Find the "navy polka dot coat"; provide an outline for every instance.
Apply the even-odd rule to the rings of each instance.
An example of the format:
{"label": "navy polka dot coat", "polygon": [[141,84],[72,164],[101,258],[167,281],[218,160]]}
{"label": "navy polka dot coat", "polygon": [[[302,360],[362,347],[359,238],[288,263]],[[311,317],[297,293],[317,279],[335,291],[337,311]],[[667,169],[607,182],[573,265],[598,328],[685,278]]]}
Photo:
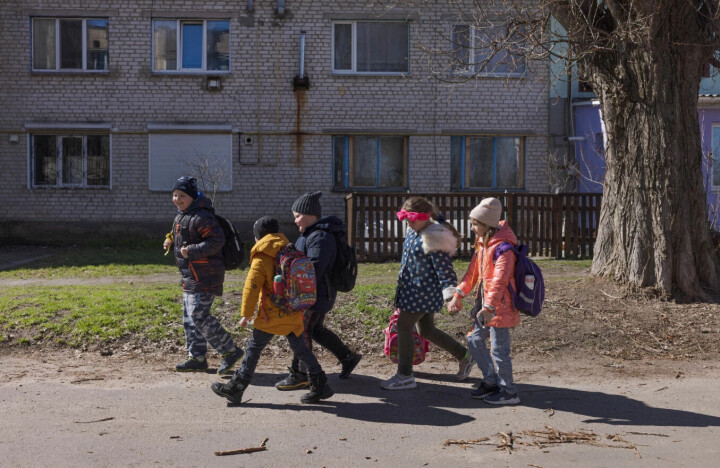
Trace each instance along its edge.
{"label": "navy polka dot coat", "polygon": [[456,238],[450,230],[440,224],[432,224],[419,233],[409,228],[403,245],[403,250],[395,299],[395,307],[405,312],[416,313],[432,313],[440,311],[445,301],[450,299],[456,291],[457,277],[453,268],[451,256],[455,253],[457,242]]}

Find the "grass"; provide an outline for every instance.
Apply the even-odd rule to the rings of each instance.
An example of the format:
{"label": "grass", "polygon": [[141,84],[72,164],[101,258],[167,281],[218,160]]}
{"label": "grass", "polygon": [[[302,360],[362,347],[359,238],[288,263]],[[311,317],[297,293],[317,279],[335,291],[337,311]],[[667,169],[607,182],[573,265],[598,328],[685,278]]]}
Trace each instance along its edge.
{"label": "grass", "polygon": [[[14,269],[0,272],[0,280],[67,279],[69,284],[60,286],[4,286],[0,301],[0,346],[44,343],[75,347],[90,344],[106,344],[141,338],[154,343],[170,341],[180,345],[184,342],[182,326],[181,297],[174,260],[155,245],[105,246],[51,248],[51,255]],[[360,335],[365,339],[377,340],[377,332],[386,326],[388,315],[392,308],[399,263],[360,264],[358,282],[352,293],[340,294],[332,315],[339,320],[347,320],[362,329]],[[215,301],[214,308],[222,322],[234,335],[245,336],[246,330],[237,330],[240,295],[247,270],[234,270],[226,275],[225,291],[229,293]],[[590,261],[548,260],[538,260],[541,267],[559,267],[561,277],[576,278],[572,273],[590,267]],[[468,266],[467,260],[455,260],[454,267],[461,278]],[[117,281],[93,282],[93,278],[122,277],[133,276],[132,284],[124,278]],[[159,274],[168,274],[168,280],[143,281],[143,276]]]}

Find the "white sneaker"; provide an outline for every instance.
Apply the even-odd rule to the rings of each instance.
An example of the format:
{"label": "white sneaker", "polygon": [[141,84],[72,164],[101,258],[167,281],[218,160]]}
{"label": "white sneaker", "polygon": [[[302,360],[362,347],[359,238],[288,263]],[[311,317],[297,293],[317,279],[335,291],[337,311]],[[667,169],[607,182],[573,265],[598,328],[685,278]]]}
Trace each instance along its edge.
{"label": "white sneaker", "polygon": [[417,386],[415,380],[413,376],[405,376],[397,373],[389,379],[384,381],[380,384],[383,389],[392,390],[399,390],[415,388]]}
{"label": "white sneaker", "polygon": [[472,370],[474,364],[474,360],[472,356],[468,353],[466,357],[459,361],[459,370],[455,376],[458,381],[462,381],[466,380],[469,376]]}

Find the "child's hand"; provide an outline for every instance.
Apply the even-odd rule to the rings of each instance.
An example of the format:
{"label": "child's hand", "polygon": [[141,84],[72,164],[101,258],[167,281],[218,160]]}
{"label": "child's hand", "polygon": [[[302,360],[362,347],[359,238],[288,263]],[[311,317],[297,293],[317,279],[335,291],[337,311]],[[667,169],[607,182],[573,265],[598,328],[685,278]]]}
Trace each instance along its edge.
{"label": "child's hand", "polygon": [[456,313],[462,309],[462,300],[455,296],[454,296],[447,305],[447,307],[448,311],[451,315]]}
{"label": "child's hand", "polygon": [[183,246],[180,250],[181,254],[183,258],[188,258],[188,248],[187,246]]}
{"label": "child's hand", "polygon": [[246,328],[248,327],[250,323],[248,319],[244,317],[243,316],[240,320],[239,325],[244,328]]}
{"label": "child's hand", "polygon": [[494,316],[494,312],[486,308],[483,308],[477,315],[476,317],[479,323],[483,326],[487,326],[487,324],[491,321]]}
{"label": "child's hand", "polygon": [[163,244],[163,248],[164,250],[168,250],[170,249],[172,245],[172,241],[169,239],[165,239],[164,243]]}

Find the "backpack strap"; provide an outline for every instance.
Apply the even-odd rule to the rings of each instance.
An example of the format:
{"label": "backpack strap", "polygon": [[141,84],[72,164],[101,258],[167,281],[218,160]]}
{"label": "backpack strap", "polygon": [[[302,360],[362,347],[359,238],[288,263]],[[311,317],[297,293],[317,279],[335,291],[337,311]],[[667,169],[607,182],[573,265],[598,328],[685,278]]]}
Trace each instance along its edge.
{"label": "backpack strap", "polygon": [[500,256],[506,252],[510,250],[511,250],[517,253],[516,249],[510,242],[504,241],[494,250],[493,257],[493,263],[495,263]]}

